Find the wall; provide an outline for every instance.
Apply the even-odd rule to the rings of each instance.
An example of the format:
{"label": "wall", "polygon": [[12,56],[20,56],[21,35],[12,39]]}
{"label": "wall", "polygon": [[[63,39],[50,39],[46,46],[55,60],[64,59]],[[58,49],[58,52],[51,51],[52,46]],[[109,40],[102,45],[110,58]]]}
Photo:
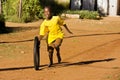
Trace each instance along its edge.
{"label": "wall", "polygon": [[71,2],[70,7],[72,10],[80,10],[81,6],[81,0],[71,0],[70,4]]}
{"label": "wall", "polygon": [[107,15],[108,13],[108,1],[106,0],[97,0],[97,4],[99,13],[102,15]]}
{"label": "wall", "polygon": [[118,0],[109,0],[109,16],[116,16],[117,14],[118,6],[117,3],[118,5]]}

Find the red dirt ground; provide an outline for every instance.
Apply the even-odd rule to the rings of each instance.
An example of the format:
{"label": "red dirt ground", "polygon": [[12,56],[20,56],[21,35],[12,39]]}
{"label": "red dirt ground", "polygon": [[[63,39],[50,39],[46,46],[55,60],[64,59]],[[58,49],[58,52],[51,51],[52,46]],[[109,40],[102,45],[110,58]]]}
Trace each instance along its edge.
{"label": "red dirt ground", "polygon": [[57,63],[56,54],[54,54],[54,66],[50,68],[47,67],[48,61],[48,54],[46,50],[46,45],[45,40],[42,40],[41,47],[41,65],[40,70],[36,71],[34,70],[33,65],[33,40],[34,36],[38,35],[39,31],[39,25],[40,25],[42,21],[41,20],[36,22],[30,23],[25,23],[19,24],[21,23],[16,23],[6,22],[7,27],[8,25],[8,30],[14,29],[9,33],[0,35],[0,80],[120,80],[120,17],[107,17],[100,20],[90,20],[70,19],[66,19],[65,22],[66,22],[68,26],[74,34],[72,35],[68,33],[63,29],[65,33],[65,37],[62,45],[61,48],[62,63],[60,64],[55,64]]}

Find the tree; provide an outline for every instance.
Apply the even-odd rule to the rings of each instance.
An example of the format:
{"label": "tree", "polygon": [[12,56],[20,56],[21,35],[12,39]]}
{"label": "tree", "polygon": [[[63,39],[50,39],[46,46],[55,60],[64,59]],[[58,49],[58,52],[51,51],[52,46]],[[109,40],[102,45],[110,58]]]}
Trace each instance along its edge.
{"label": "tree", "polygon": [[0,0],[0,15],[2,12],[2,0]]}
{"label": "tree", "polygon": [[4,33],[5,31],[5,19],[3,14],[0,14],[0,33]]}
{"label": "tree", "polygon": [[2,12],[2,0],[0,0],[0,33],[4,33],[6,31],[5,26],[5,20],[4,16]]}
{"label": "tree", "polygon": [[19,5],[19,18],[21,18],[22,10],[22,0],[20,0]]}

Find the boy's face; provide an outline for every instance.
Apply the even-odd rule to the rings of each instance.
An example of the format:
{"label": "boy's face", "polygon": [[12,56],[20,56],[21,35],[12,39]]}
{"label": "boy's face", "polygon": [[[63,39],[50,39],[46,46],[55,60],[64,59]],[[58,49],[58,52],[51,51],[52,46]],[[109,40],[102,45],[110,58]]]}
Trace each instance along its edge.
{"label": "boy's face", "polygon": [[52,15],[51,16],[51,12],[49,8],[47,7],[45,7],[44,10],[44,14],[46,18],[46,19],[50,19]]}

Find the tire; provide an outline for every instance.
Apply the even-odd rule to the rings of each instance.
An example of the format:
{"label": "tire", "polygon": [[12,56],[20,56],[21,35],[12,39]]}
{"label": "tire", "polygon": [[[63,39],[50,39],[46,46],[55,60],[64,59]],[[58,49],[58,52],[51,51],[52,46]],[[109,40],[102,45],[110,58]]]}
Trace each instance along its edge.
{"label": "tire", "polygon": [[35,70],[39,70],[40,62],[40,55],[39,51],[40,53],[39,48],[40,43],[37,36],[36,38],[35,36],[34,41],[34,56],[33,54],[34,58],[34,68]]}

